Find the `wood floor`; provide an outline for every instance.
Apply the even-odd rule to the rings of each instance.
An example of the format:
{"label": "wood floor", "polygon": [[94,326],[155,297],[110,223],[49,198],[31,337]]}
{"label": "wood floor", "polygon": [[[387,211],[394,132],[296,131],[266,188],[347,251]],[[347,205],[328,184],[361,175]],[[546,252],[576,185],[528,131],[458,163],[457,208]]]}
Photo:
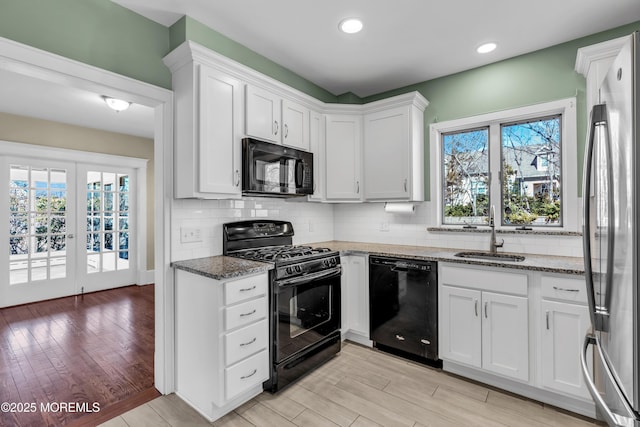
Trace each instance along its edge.
{"label": "wood floor", "polygon": [[[103,414],[116,403],[125,401],[143,393],[149,396],[148,400],[159,395],[153,388],[154,318],[154,285],[134,286],[0,309],[0,403],[7,402],[13,405],[13,412],[0,411],[0,426],[47,426],[80,425],[83,419],[96,419],[95,404]],[[67,402],[77,406],[64,407]],[[85,425],[92,425],[90,420]]]}
{"label": "wood floor", "polygon": [[[427,426],[483,426],[546,427],[553,426],[572,427],[601,425],[547,406],[487,387],[377,351],[346,342],[340,355],[294,385],[274,395],[264,393],[214,423],[214,427],[316,427],[350,426],[355,427],[394,426],[420,427]],[[140,426],[177,427],[212,426],[174,394],[160,397],[101,425],[101,427],[136,427]]]}

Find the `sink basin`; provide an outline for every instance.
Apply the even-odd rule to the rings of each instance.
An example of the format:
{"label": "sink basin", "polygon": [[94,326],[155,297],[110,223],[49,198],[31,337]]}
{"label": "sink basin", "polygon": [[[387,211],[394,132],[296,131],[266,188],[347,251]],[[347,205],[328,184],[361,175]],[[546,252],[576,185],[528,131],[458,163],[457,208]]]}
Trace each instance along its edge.
{"label": "sink basin", "polygon": [[498,261],[517,262],[525,261],[525,257],[519,255],[500,253],[495,253],[484,251],[469,251],[467,252],[458,252],[453,256],[464,258],[470,258],[490,260]]}

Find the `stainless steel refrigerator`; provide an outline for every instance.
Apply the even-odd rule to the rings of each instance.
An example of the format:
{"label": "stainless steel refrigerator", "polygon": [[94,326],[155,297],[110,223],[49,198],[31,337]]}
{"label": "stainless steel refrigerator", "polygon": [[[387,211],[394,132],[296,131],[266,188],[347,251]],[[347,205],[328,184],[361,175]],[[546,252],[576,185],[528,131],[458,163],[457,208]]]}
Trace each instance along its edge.
{"label": "stainless steel refrigerator", "polygon": [[[598,414],[611,426],[640,426],[640,304],[639,298],[640,186],[640,151],[638,133],[640,118],[639,68],[640,44],[638,33],[631,34],[613,63],[600,87],[599,104],[593,107],[585,156],[583,189],[584,211],[584,258],[592,331],[586,337],[582,353],[582,368],[588,388],[596,403]],[[593,366],[588,366],[588,355],[593,345]]]}

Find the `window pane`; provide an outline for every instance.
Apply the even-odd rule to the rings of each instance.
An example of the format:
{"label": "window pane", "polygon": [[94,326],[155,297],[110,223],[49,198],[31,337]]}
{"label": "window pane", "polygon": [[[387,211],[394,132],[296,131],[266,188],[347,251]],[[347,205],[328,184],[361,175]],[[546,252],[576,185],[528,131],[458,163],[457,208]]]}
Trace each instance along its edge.
{"label": "window pane", "polygon": [[443,222],[447,224],[486,223],[488,214],[489,198],[489,155],[488,151],[489,137],[489,128],[482,128],[443,135],[443,197],[444,203]]}
{"label": "window pane", "polygon": [[502,204],[504,225],[550,225],[561,226],[561,205],[562,201],[561,188],[561,124],[560,115],[530,121],[507,124],[501,126],[502,152]]}

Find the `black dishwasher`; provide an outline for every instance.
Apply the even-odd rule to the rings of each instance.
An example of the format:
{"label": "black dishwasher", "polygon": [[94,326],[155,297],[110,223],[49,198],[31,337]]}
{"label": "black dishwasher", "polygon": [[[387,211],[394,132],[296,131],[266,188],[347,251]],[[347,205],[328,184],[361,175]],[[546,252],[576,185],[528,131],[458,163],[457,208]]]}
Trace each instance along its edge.
{"label": "black dishwasher", "polygon": [[370,303],[370,338],[378,349],[394,352],[425,362],[438,361],[438,326],[437,265],[436,261],[427,261],[386,257],[370,256],[369,269]]}

